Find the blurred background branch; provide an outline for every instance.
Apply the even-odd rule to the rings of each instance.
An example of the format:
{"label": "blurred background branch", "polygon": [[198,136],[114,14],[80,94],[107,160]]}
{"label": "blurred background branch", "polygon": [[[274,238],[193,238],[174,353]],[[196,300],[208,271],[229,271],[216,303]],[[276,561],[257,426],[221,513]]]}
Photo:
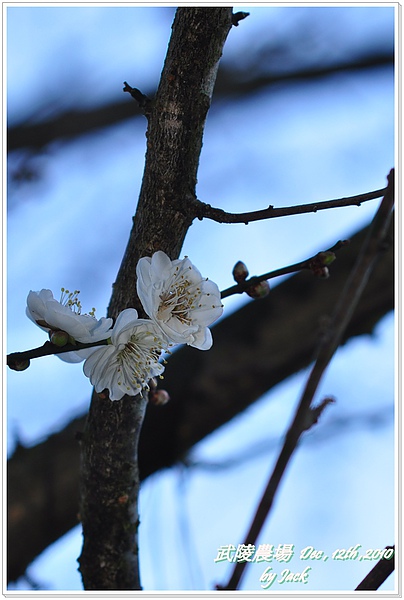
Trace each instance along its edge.
{"label": "blurred background branch", "polygon": [[[10,125],[7,136],[7,148],[9,152],[21,149],[39,150],[56,141],[82,136],[96,130],[111,126],[128,119],[143,117],[143,110],[134,102],[122,97],[121,101],[108,103],[102,106],[85,110],[73,110],[63,111],[51,118],[43,120],[40,116],[41,112],[34,112],[21,123]],[[394,67],[394,52],[381,52],[376,54],[372,52],[369,55],[331,65],[308,68],[294,69],[287,73],[270,72],[264,75],[259,76],[252,73],[250,67],[234,69],[229,66],[220,66],[214,93],[214,100],[238,101],[244,96],[259,92],[271,86],[304,80],[308,81],[331,76],[337,73],[352,72]],[[155,90],[142,90],[144,94],[150,98],[154,98]],[[256,57],[257,64],[263,62],[261,56]],[[269,52],[263,47],[259,52],[265,54]],[[254,62],[254,57],[249,58]],[[40,122],[35,123],[39,118]]]}

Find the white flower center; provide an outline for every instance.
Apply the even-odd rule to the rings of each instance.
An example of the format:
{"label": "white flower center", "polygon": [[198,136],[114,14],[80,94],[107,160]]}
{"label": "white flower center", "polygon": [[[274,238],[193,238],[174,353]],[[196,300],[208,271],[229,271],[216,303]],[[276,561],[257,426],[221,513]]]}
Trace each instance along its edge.
{"label": "white flower center", "polygon": [[[118,365],[117,372],[122,376],[123,380],[127,380],[134,384],[140,384],[142,388],[148,389],[148,382],[151,370],[158,363],[163,347],[161,340],[155,337],[153,339],[155,345],[150,346],[150,336],[154,335],[149,331],[142,333],[133,333],[129,340],[117,354],[116,359]],[[119,380],[117,385],[122,385],[123,381]]]}
{"label": "white flower center", "polygon": [[172,317],[176,318],[184,325],[191,326],[192,320],[189,313],[196,308],[197,301],[201,294],[201,288],[196,284],[192,284],[183,274],[179,279],[173,281],[168,290],[164,291],[160,296],[161,303],[160,303],[157,314],[158,318],[165,322]]}

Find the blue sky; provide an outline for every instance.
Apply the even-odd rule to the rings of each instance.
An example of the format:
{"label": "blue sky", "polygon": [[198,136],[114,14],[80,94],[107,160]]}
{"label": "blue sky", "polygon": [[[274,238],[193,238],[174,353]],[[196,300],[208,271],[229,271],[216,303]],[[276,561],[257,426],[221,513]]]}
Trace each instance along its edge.
{"label": "blue sky", "polygon": [[[214,100],[206,125],[197,186],[199,199],[232,212],[326,200],[382,188],[394,160],[394,81],[388,68],[356,74],[339,74],[301,86],[296,83],[275,87],[230,104]],[[39,160],[42,174],[40,181],[10,189],[7,228],[8,353],[43,344],[43,332],[25,317],[26,297],[30,289],[80,289],[84,310],[96,305],[98,317],[104,316],[128,236],[142,177],[145,148],[145,120],[139,118],[65,144],[53,144]],[[297,550],[312,545],[327,552],[361,543],[362,549],[383,547],[394,542],[394,317],[387,314],[370,337],[354,339],[339,351],[322,383],[318,396],[332,394],[336,399],[314,431],[307,433],[287,472],[272,513],[260,537],[260,543],[295,544],[297,554],[289,568],[302,569]],[[243,540],[308,373],[302,371],[267,394],[251,408],[193,448],[194,460],[221,462],[235,454],[243,458],[236,467],[219,469],[176,467],[148,478],[143,487],[140,501],[142,525],[140,533],[142,581],[145,590],[212,589],[215,583],[224,583],[232,565],[214,562],[218,546]],[[67,107],[83,107],[121,98],[123,80],[147,92],[157,85],[169,37],[173,7],[39,7],[30,5],[7,8],[7,84],[9,121],[13,123],[36,112],[36,120]],[[254,275],[298,261],[346,237],[370,221],[379,201],[373,201],[361,206],[234,226],[198,220],[190,228],[183,249],[200,271],[224,289],[232,284],[231,269],[242,258]],[[359,56],[367,50],[392,49],[395,10],[385,2],[383,6],[273,7],[239,6],[252,14],[230,33],[223,57],[225,65],[249,63],[257,47],[267,42],[274,53],[292,35],[297,39],[298,59],[305,65]],[[8,450],[19,440],[24,444],[35,444],[88,406],[91,388],[79,365],[70,365],[49,356],[32,362],[27,372],[7,372]],[[80,552],[81,534],[78,527],[50,548],[29,568],[30,575],[48,590],[81,590],[76,560]],[[313,566],[306,590],[352,590],[372,566],[367,561],[329,561]],[[261,564],[248,568],[242,589],[260,591]],[[225,303],[224,316],[246,300],[230,297]],[[273,591],[298,590],[300,584],[274,584]],[[296,60],[291,50],[278,68]],[[391,576],[384,588],[392,591],[395,580]],[[265,70],[265,59],[251,66]],[[19,581],[17,589],[30,589],[26,582]]]}

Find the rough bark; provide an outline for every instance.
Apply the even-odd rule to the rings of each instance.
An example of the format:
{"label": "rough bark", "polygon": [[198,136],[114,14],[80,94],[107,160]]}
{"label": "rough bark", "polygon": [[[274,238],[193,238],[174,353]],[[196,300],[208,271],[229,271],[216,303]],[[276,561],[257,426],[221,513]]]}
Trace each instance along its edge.
{"label": "rough bark", "polygon": [[194,217],[187,205],[189,197],[195,197],[195,191],[204,125],[210,104],[219,61],[226,38],[231,26],[231,9],[209,8],[202,9],[186,8],[177,11],[170,43],[158,90],[152,105],[147,135],[146,165],[138,204],[130,239],[115,284],[108,315],[115,317],[119,311],[130,306],[138,308],[141,313],[142,308],[137,299],[135,287],[135,271],[138,260],[143,256],[162,250],[172,258],[178,257],[187,231]]}
{"label": "rough bark", "polygon": [[[136,293],[135,269],[139,258],[163,249],[171,258],[178,258],[186,232],[194,218],[187,209],[187,200],[195,195],[196,178],[205,120],[210,104],[218,64],[224,43],[231,26],[232,8],[179,8],[176,13],[170,43],[157,94],[148,110],[147,155],[141,191],[130,237],[115,284],[108,312],[109,316],[115,317],[127,307],[135,307],[143,314]],[[140,397],[125,397],[121,402],[111,402],[94,395],[82,440],[81,495],[80,512],[83,529],[84,544],[79,561],[85,590],[130,590],[141,589],[138,568],[137,529],[138,525],[137,502],[139,482],[137,467],[137,442],[143,419],[145,400]]]}
{"label": "rough bark", "polygon": [[83,449],[81,476],[82,486],[80,516],[83,526],[83,547],[79,562],[84,585],[87,590],[119,589],[123,590],[140,589],[137,535],[139,521],[137,503],[139,488],[139,476],[137,450],[139,436],[146,405],[146,398],[138,395],[135,402],[133,397],[126,396],[119,402],[112,403],[108,398],[100,399],[94,392],[86,427],[81,442]]}
{"label": "rough bark", "polygon": [[[318,337],[319,323],[323,315],[329,312],[351,268],[365,235],[364,230],[351,238],[351,245],[339,251],[337,260],[331,267],[331,277],[324,282],[306,274],[295,275],[275,288],[268,298],[250,303],[223,320],[213,328],[214,347],[207,353],[187,347],[182,348],[171,358],[165,374],[164,386],[169,389],[173,399],[164,407],[148,406],[142,431],[139,452],[141,479],[182,459],[193,445],[254,402],[265,392],[290,375],[310,364]],[[65,429],[32,448],[18,447],[8,464],[8,492],[9,512],[8,535],[8,580],[14,580],[21,576],[30,562],[51,543],[78,523],[78,489],[79,445],[75,435],[84,428],[85,416],[71,422]],[[372,332],[375,325],[394,305],[393,247],[391,246],[376,267],[347,333],[347,338]],[[195,373],[204,373],[203,392],[199,389],[200,379],[193,380]],[[217,387],[211,377],[225,377],[226,381]],[[269,357],[263,367],[262,351]],[[223,395],[229,385],[230,393]],[[300,310],[294,310],[297,302]]]}

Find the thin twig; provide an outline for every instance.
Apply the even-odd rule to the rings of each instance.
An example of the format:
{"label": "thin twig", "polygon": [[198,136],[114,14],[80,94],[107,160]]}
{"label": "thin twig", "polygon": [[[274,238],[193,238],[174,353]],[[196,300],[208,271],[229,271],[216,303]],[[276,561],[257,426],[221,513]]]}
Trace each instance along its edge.
{"label": "thin twig", "polygon": [[240,12],[234,13],[232,15],[232,25],[237,27],[239,24],[239,22],[249,16],[250,13],[246,12],[238,11]]}
{"label": "thin twig", "polygon": [[18,366],[33,358],[37,358],[54,354],[60,354],[70,352],[76,352],[80,350],[107,344],[107,340],[102,340],[100,341],[86,344],[77,342],[74,344],[67,344],[61,347],[54,344],[48,341],[39,347],[25,351],[12,353],[7,356],[7,365],[10,369],[17,370],[23,370]]}
{"label": "thin twig", "polygon": [[[225,298],[235,294],[240,294],[244,292],[249,288],[265,280],[266,280],[300,271],[306,269],[311,269],[313,262],[317,257],[319,253],[307,259],[291,265],[257,276],[252,277],[234,285],[226,289],[221,292],[221,299]],[[334,252],[349,244],[349,240],[340,240],[333,246],[325,252]]]}
{"label": "thin twig", "polygon": [[[291,457],[297,446],[300,437],[307,427],[307,421],[311,410],[311,403],[324,372],[331,360],[340,343],[345,330],[357,305],[378,256],[384,248],[386,235],[391,218],[394,201],[394,170],[391,170],[388,179],[388,184],[384,197],[372,223],[371,229],[335,308],[328,331],[328,335],[324,337],[298,406],[292,423],[285,437],[284,443],[253,520],[245,541],[246,545],[255,543],[271,508],[281,480]],[[247,562],[237,562],[226,586],[216,588],[223,590],[236,590],[243,574]]]}
{"label": "thin twig", "polygon": [[383,197],[386,192],[386,188],[354,196],[289,207],[275,208],[271,205],[264,209],[255,211],[236,214],[227,212],[221,209],[213,207],[197,199],[190,200],[196,218],[200,219],[207,218],[217,222],[230,224],[241,223],[247,224],[250,222],[272,218],[302,214],[333,208],[352,206],[359,206],[364,202]]}
{"label": "thin twig", "polygon": [[139,107],[145,116],[149,115],[151,110],[152,100],[138,89],[131,87],[125,80],[123,90],[124,92],[128,92],[137,103]]}

